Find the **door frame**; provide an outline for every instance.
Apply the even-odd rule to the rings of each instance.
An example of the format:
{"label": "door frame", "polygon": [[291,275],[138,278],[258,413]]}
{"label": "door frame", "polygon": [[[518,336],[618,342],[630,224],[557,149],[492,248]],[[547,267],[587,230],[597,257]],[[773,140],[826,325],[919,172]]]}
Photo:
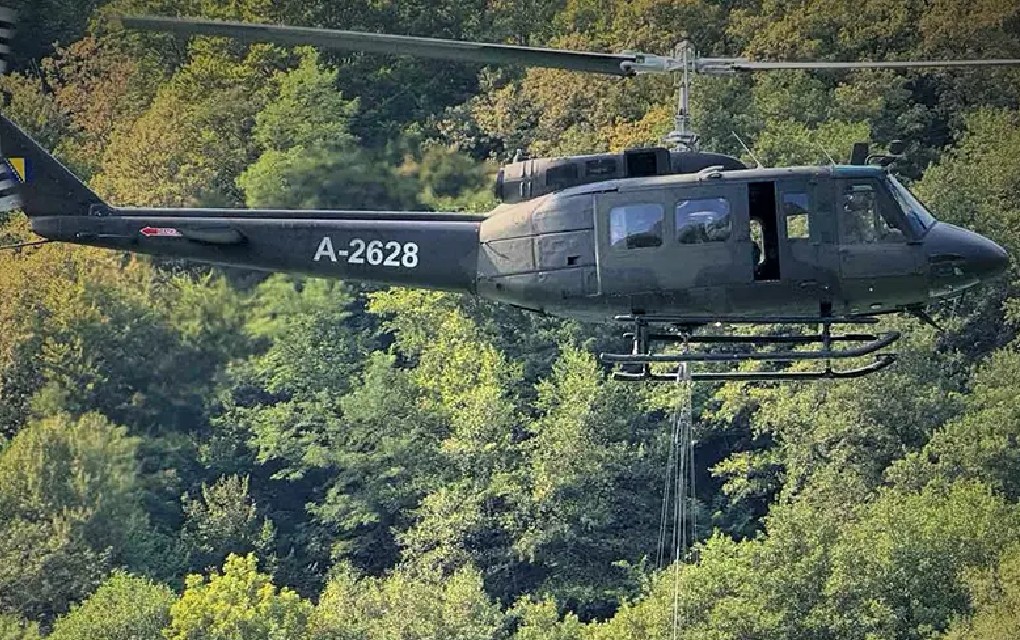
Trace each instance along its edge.
{"label": "door frame", "polygon": [[[926,287],[926,258],[919,243],[913,241],[909,227],[902,234],[902,241],[850,243],[843,240],[846,222],[842,204],[844,186],[850,183],[869,183],[874,190],[877,207],[888,207],[895,211],[900,211],[899,218],[902,224],[906,224],[905,218],[895,201],[876,177],[841,177],[833,179],[834,210],[836,214],[839,277],[844,289],[843,296],[853,312],[865,313],[895,307],[899,296],[909,297],[918,290]],[[884,266],[888,271],[879,270],[874,273],[854,268],[859,265]],[[892,267],[902,267],[898,273],[892,273]],[[875,296],[872,300],[866,295],[873,292]],[[876,309],[872,304],[881,304]],[[858,298],[851,302],[850,297]]]}

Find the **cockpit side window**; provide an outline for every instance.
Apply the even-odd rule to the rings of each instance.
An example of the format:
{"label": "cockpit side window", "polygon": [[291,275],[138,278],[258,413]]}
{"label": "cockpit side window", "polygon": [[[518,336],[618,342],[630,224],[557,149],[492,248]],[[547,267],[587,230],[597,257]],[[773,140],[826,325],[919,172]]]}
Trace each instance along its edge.
{"label": "cockpit side window", "polygon": [[882,197],[875,183],[870,181],[849,181],[843,184],[841,197],[840,236],[842,243],[851,244],[894,243],[905,242],[906,236],[905,221],[901,214],[890,206],[888,199]]}
{"label": "cockpit side window", "polygon": [[646,247],[656,247],[662,244],[665,209],[662,204],[654,203],[644,203],[642,204],[630,204],[612,208],[609,213],[610,246],[615,249],[632,249]]}

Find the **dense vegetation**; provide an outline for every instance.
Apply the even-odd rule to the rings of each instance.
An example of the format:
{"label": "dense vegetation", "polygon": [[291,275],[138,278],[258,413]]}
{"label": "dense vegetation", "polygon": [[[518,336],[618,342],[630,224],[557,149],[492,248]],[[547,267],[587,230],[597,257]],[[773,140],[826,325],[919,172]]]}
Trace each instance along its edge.
{"label": "dense vegetation", "polygon": [[[81,248],[48,246],[0,256],[0,638],[435,638],[543,640],[670,637],[673,574],[653,566],[674,389],[609,382],[592,355],[616,330],[555,321],[461,296],[216,270]],[[16,72],[0,80],[5,110],[115,204],[485,209],[492,162],[519,147],[543,154],[613,149],[653,142],[670,127],[670,79],[621,81],[544,70],[496,69],[383,56],[326,53],[122,32],[108,14],[136,10],[606,50],[667,50],[685,33],[707,53],[784,58],[1020,57],[1020,6],[1012,0],[728,0],[340,2],[329,0],[23,0]],[[680,572],[683,639],[936,638],[987,640],[1020,636],[1020,308],[1015,269],[1005,280],[938,311],[944,336],[907,319],[900,365],[858,382],[699,386],[696,393],[700,560]],[[782,74],[698,81],[695,107],[706,148],[739,153],[731,131],[740,134],[766,163],[824,162],[824,151],[845,158],[854,140],[910,139],[908,157],[898,168],[944,220],[962,223],[1020,253],[1020,71]],[[29,237],[24,218],[11,214],[0,228],[2,242]]]}

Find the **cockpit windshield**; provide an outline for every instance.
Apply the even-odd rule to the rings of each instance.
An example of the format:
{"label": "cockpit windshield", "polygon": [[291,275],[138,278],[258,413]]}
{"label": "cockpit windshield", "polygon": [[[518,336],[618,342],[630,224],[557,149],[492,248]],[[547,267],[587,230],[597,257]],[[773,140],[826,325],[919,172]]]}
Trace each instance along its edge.
{"label": "cockpit windshield", "polygon": [[936,220],[908,189],[892,176],[887,176],[888,185],[891,193],[906,216],[919,235],[924,233],[934,225]]}

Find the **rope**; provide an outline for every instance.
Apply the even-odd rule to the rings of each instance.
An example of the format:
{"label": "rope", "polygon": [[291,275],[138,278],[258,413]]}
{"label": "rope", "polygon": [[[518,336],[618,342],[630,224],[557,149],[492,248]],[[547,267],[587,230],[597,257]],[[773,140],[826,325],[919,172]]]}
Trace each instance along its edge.
{"label": "rope", "polygon": [[[673,596],[672,639],[677,640],[681,630],[687,621],[681,614],[680,595],[681,562],[684,558],[684,552],[693,545],[697,529],[697,514],[694,506],[695,492],[694,442],[692,436],[692,401],[693,387],[689,363],[683,362],[678,366],[675,384],[679,392],[677,404],[673,416],[669,452],[667,462],[661,510],[657,560],[657,566],[663,570],[668,557],[673,566]],[[683,346],[684,354],[690,351],[685,335]],[[666,540],[669,534],[671,548],[667,557]],[[672,502],[672,519],[668,516]]]}

